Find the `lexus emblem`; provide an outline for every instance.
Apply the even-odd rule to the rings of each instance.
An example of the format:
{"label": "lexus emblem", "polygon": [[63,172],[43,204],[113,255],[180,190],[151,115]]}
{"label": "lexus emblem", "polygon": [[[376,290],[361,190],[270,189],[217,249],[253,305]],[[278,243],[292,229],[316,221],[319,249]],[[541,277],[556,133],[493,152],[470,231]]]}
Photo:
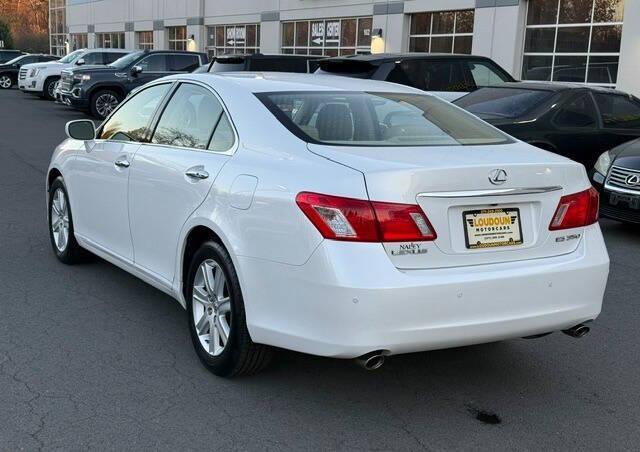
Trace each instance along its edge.
{"label": "lexus emblem", "polygon": [[626,179],[625,183],[629,186],[635,187],[640,186],[640,175],[629,175]]}
{"label": "lexus emblem", "polygon": [[489,181],[494,185],[501,185],[505,183],[507,181],[508,177],[507,172],[503,169],[493,169],[489,174]]}

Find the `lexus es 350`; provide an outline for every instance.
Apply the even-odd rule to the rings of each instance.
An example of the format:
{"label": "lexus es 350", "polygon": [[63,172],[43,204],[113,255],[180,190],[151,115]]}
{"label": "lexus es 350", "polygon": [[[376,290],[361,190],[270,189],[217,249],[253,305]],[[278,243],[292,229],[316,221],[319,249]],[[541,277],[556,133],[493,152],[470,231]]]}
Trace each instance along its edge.
{"label": "lexus es 350", "polygon": [[266,366],[276,347],[329,357],[356,358],[367,368],[379,367],[386,356],[565,331],[578,338],[589,330],[584,324],[599,316],[610,262],[597,221],[598,197],[582,165],[515,140],[459,108],[417,89],[376,81],[298,74],[231,73],[178,75],[150,83],[131,95],[97,130],[89,120],[68,123],[68,139],[55,149],[47,175],[48,217],[53,250],[62,263],[78,263],[87,251],[106,259],[175,298],[188,312],[188,326],[198,357],[216,375],[229,376],[256,372]]}

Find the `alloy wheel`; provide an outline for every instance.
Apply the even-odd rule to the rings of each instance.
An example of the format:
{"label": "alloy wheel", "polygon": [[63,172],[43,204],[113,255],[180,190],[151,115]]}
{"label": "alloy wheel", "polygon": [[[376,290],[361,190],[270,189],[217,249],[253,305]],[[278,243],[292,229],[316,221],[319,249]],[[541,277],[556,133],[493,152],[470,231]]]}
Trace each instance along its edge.
{"label": "alloy wheel", "polygon": [[224,350],[228,342],[231,328],[231,303],[227,280],[220,265],[209,258],[200,265],[194,279],[192,295],[192,307],[193,317],[196,333],[204,350],[211,356],[219,356]]}
{"label": "alloy wheel", "polygon": [[50,99],[54,98],[54,94],[56,87],[56,83],[49,83],[47,87],[47,93]]}
{"label": "alloy wheel", "polygon": [[99,96],[96,100],[96,106],[95,106],[97,113],[103,117],[108,116],[117,106],[119,102],[117,98],[112,94],[108,93],[104,93]]}
{"label": "alloy wheel", "polygon": [[4,89],[8,89],[11,88],[12,84],[12,81],[10,77],[6,75],[4,75],[0,77],[0,88]]}
{"label": "alloy wheel", "polygon": [[62,253],[66,250],[69,240],[69,212],[68,205],[64,191],[59,188],[55,191],[51,205],[50,219],[52,232],[55,245],[58,251]]}

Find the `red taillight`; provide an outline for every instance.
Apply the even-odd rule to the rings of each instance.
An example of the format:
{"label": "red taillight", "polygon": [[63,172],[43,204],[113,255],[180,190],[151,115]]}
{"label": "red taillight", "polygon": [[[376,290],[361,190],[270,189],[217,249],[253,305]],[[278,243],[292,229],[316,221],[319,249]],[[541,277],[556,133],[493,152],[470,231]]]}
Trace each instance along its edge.
{"label": "red taillight", "polygon": [[559,230],[575,228],[587,226],[598,222],[599,202],[599,193],[595,188],[591,187],[590,189],[574,194],[563,196],[560,201],[549,227],[550,230]]}
{"label": "red taillight", "polygon": [[365,200],[339,197],[314,193],[302,192],[296,196],[296,203],[324,237],[328,239],[364,242],[381,242],[426,241],[435,240],[436,234],[427,217],[417,205],[375,202]]}

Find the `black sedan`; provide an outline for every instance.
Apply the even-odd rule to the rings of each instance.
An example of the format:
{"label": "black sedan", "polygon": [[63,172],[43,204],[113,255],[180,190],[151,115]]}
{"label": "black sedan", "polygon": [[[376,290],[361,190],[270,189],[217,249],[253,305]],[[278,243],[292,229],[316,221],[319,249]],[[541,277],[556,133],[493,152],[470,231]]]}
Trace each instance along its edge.
{"label": "black sedan", "polygon": [[457,100],[455,104],[473,113],[509,134],[523,141],[570,158],[585,165],[588,169],[592,169],[598,158],[602,153],[626,142],[640,137],[640,100],[630,95],[611,89],[574,84],[563,84],[540,82],[505,83],[498,86],[482,88]]}
{"label": "black sedan", "polygon": [[601,205],[600,212],[602,216],[626,222],[640,224],[640,140],[634,140],[603,153],[595,164],[595,168],[591,172],[591,177],[593,184],[600,192]]}
{"label": "black sedan", "polygon": [[52,55],[34,54],[28,54],[19,56],[3,64],[0,64],[0,89],[10,89],[13,85],[17,84],[20,68],[25,65],[35,63],[58,60],[60,58]]}

